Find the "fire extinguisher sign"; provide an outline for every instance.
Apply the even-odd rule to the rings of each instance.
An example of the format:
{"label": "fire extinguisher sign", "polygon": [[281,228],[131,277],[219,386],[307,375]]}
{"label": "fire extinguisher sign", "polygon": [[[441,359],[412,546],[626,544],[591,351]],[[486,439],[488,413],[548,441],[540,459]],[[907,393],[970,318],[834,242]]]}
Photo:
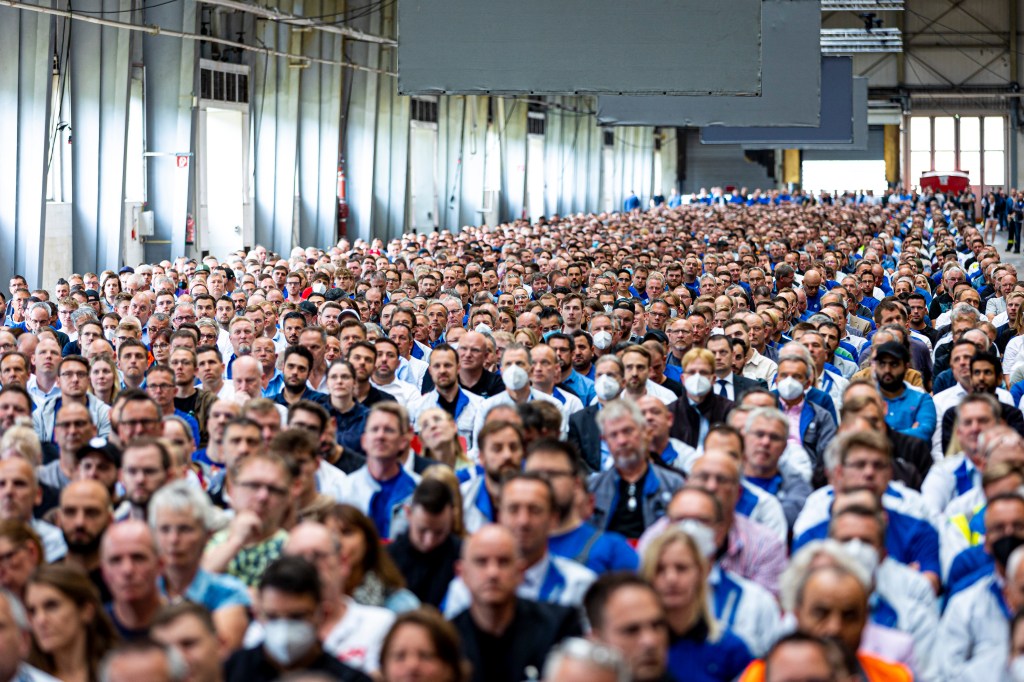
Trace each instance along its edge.
{"label": "fire extinguisher sign", "polygon": [[187,155],[176,155],[176,162],[177,168],[183,169],[188,167],[189,160]]}

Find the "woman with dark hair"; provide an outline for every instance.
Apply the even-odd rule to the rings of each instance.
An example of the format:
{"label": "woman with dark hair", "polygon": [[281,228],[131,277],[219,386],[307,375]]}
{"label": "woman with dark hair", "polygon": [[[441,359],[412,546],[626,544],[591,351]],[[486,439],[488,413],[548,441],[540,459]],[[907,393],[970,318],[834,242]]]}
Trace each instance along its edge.
{"label": "woman with dark hair", "polygon": [[168,328],[158,330],[156,333],[151,335],[150,342],[151,353],[155,364],[168,365],[170,354],[171,330]]}
{"label": "woman with dark hair", "polygon": [[361,437],[369,411],[366,407],[355,401],[355,390],[356,384],[354,368],[347,360],[337,359],[330,364],[327,374],[327,386],[330,402],[328,410],[336,421],[336,442],[346,450],[365,456],[361,443]]}
{"label": "woman with dark hair", "polygon": [[86,574],[75,568],[63,565],[49,565],[39,568],[29,581],[26,591],[25,604],[33,636],[30,664],[65,682],[96,682],[99,678],[99,666],[104,656],[117,642],[118,636],[101,603],[99,593]]}
{"label": "woman with dark hair", "polygon": [[405,580],[381,544],[376,528],[372,520],[352,505],[337,504],[326,513],[322,522],[336,532],[340,542],[340,557],[343,569],[348,573],[344,589],[357,603],[373,606],[381,606],[399,614],[416,608],[421,604],[412,592],[405,588]]}
{"label": "woman with dark hair", "polygon": [[467,662],[462,659],[458,635],[454,627],[430,606],[400,614],[382,643],[380,669],[384,682],[411,682],[419,680],[429,680],[439,682],[466,682],[470,677]]}

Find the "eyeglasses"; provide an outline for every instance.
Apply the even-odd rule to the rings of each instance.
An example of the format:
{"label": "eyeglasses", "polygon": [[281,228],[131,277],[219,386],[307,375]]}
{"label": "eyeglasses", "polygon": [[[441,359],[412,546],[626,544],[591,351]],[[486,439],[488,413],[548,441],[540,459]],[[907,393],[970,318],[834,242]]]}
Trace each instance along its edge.
{"label": "eyeglasses", "polygon": [[147,388],[157,391],[168,390],[174,389],[176,387],[172,384],[147,384]]}
{"label": "eyeglasses", "polygon": [[88,372],[84,371],[64,371],[59,374],[59,378],[76,379],[83,379],[88,377]]}
{"label": "eyeglasses", "polygon": [[142,427],[148,427],[160,422],[160,419],[148,419],[144,418],[142,419],[128,420],[122,419],[118,422],[120,426],[123,426],[131,428]]}

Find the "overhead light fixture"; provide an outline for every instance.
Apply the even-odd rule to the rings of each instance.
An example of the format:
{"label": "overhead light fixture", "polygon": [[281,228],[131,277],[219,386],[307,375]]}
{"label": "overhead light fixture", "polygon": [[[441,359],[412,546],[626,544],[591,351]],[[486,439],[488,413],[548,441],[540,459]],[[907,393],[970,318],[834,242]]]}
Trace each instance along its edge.
{"label": "overhead light fixture", "polygon": [[904,4],[904,0],[821,0],[821,7],[823,11],[902,11],[905,9]]}
{"label": "overhead light fixture", "polygon": [[901,30],[897,28],[849,29],[821,29],[821,52],[828,55],[858,53],[898,53],[903,51]]}

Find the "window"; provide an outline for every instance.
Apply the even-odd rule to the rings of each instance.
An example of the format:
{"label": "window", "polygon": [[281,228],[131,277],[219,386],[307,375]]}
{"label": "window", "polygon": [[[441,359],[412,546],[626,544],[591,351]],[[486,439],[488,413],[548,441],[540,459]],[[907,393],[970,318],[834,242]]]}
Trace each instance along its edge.
{"label": "window", "polygon": [[942,171],[959,170],[969,173],[972,186],[1001,187],[1006,181],[1005,128],[1005,118],[995,116],[982,117],[974,116],[915,116],[910,119],[909,132],[909,164],[911,177],[908,184],[917,185],[922,173],[930,171]]}

